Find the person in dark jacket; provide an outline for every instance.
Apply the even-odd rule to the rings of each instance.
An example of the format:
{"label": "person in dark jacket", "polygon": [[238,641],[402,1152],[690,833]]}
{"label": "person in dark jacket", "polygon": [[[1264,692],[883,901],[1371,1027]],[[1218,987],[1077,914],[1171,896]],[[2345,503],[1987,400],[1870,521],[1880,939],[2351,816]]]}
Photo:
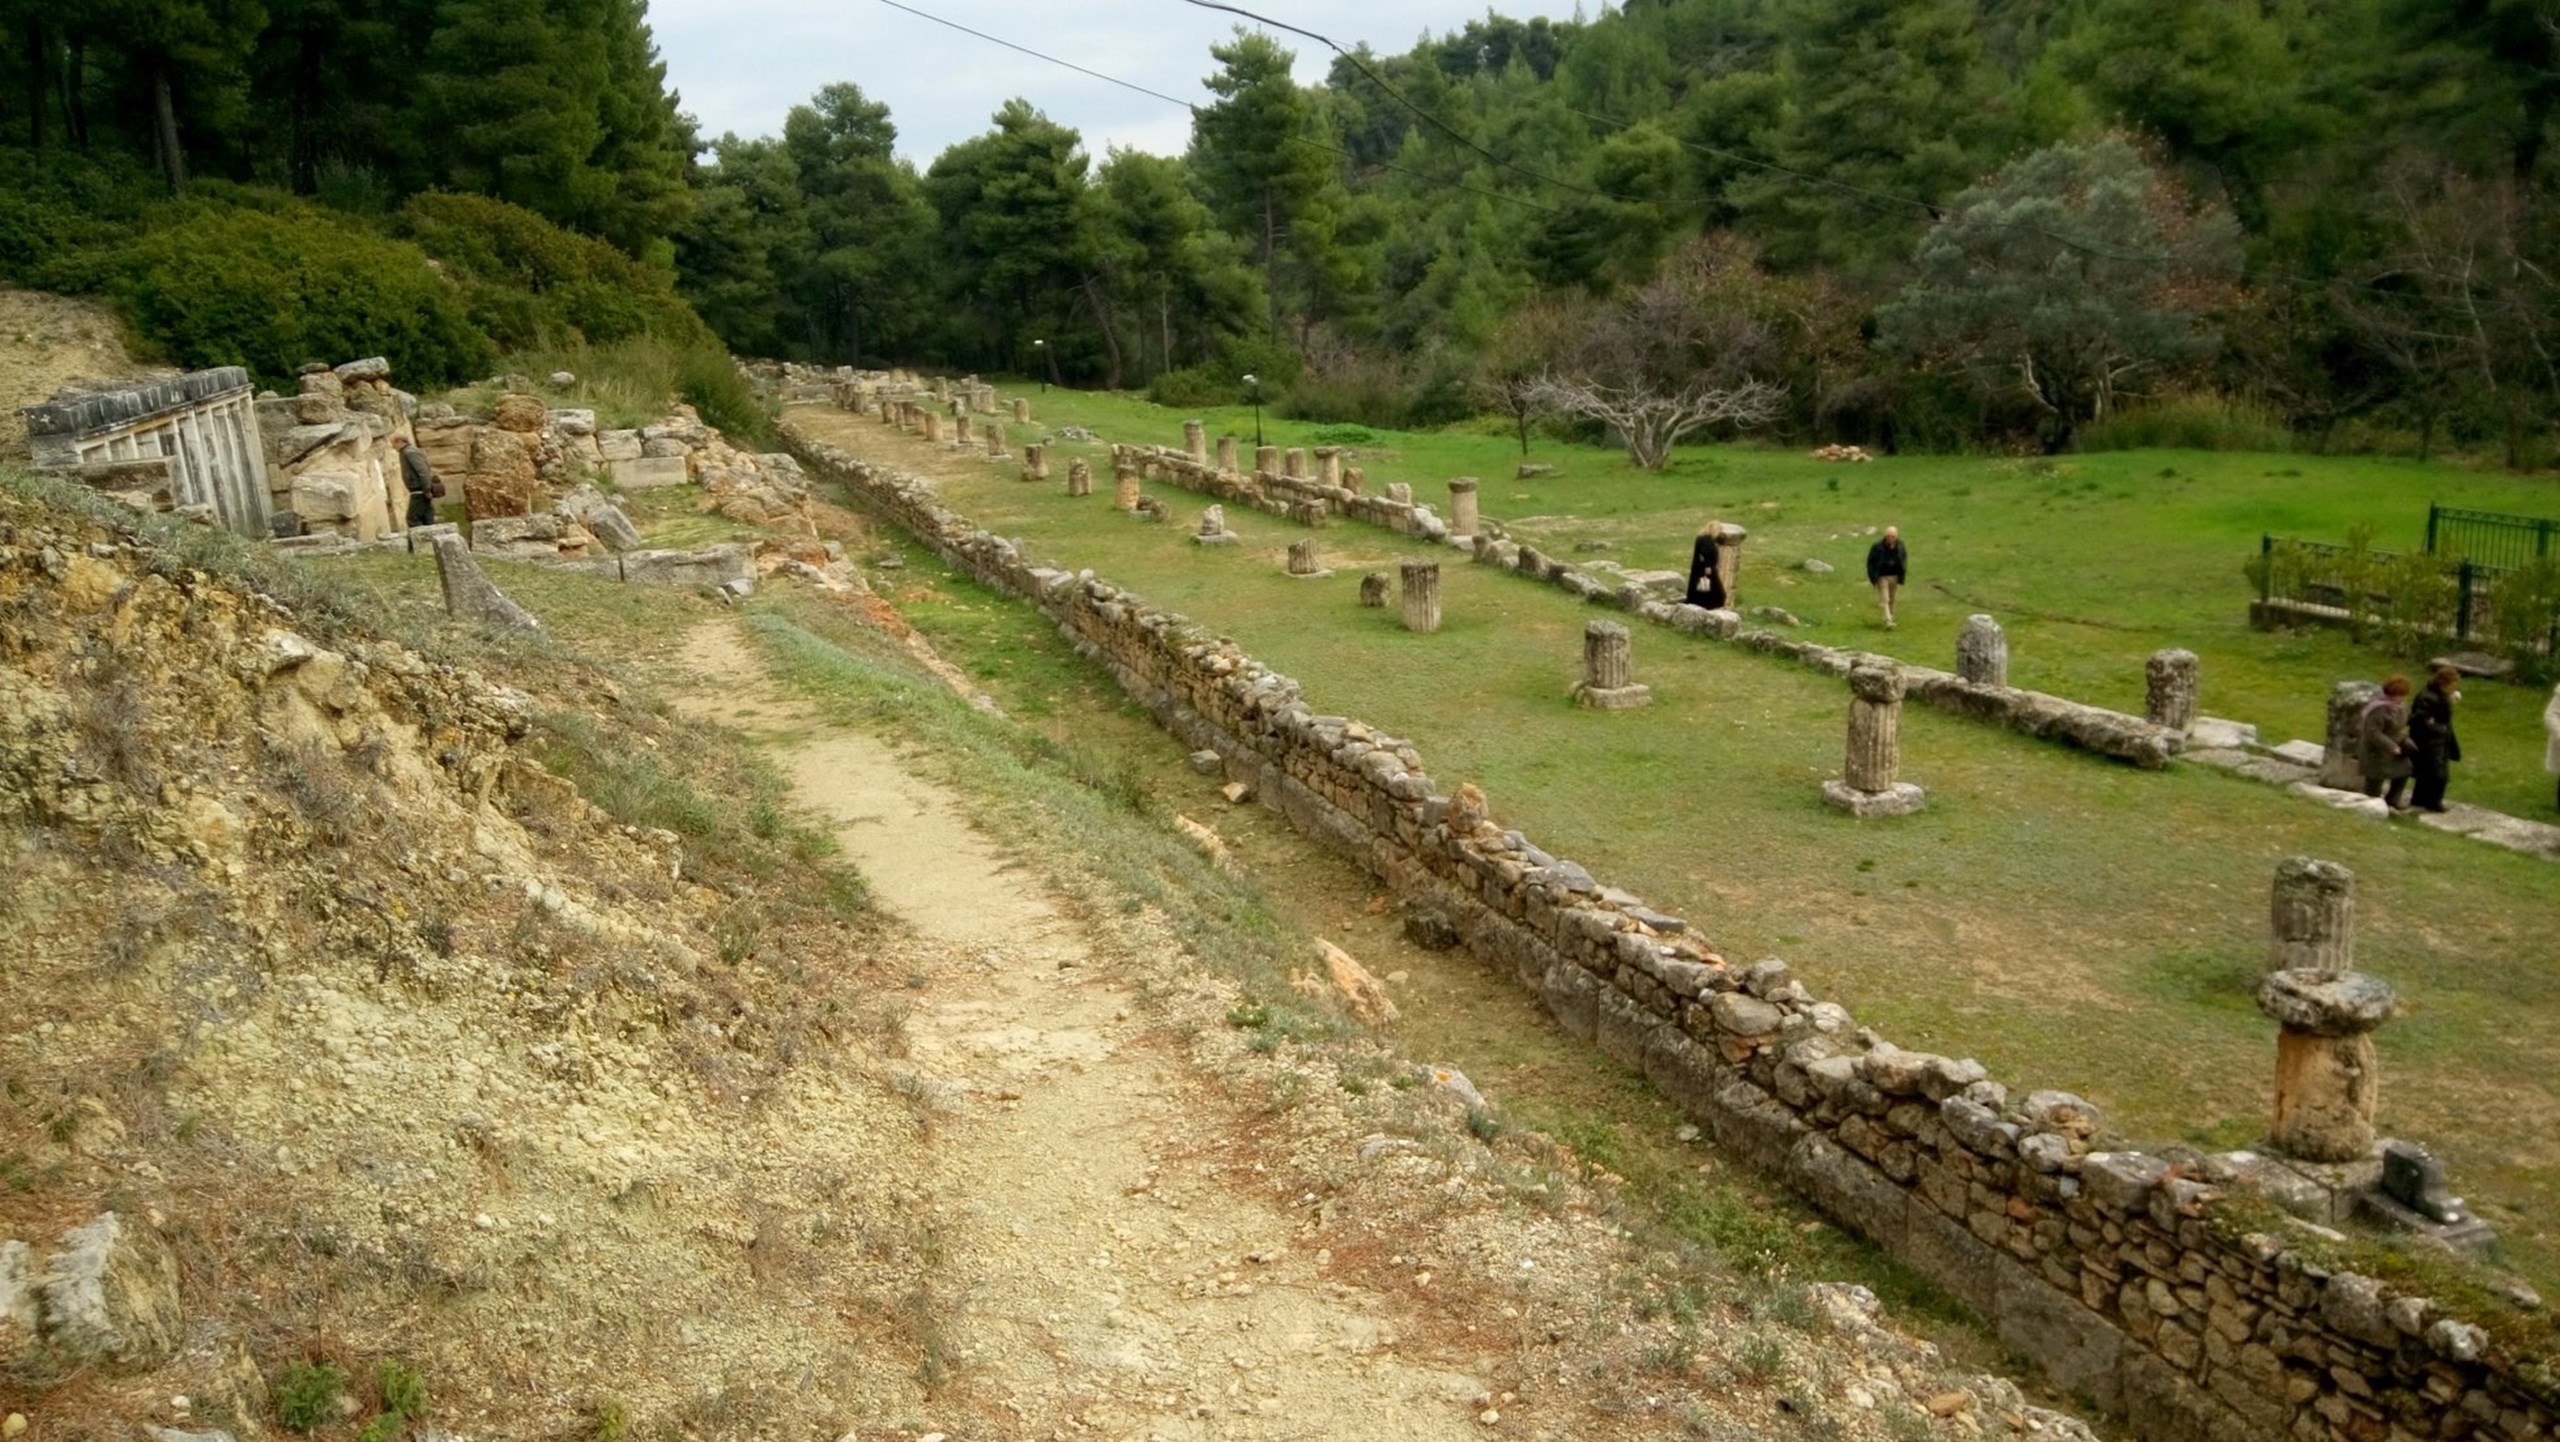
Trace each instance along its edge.
{"label": "person in dark jacket", "polygon": [[2406,708],[2412,685],[2405,676],[2393,675],[2383,683],[2381,693],[2368,703],[2359,717],[2358,742],[2358,764],[2366,796],[2382,798],[2393,812],[2407,810],[2403,797],[2413,773],[2414,746],[2410,739]]}
{"label": "person in dark jacket", "polygon": [[1895,602],[1898,589],[1907,582],[1907,551],[1900,539],[1897,527],[1887,526],[1878,542],[1871,546],[1866,559],[1867,577],[1879,596],[1885,628],[1890,631],[1896,627]]}
{"label": "person in dark jacket", "polygon": [[1725,608],[1728,599],[1719,568],[1719,546],[1717,538],[1721,528],[1720,522],[1709,521],[1699,532],[1694,543],[1685,599],[1690,604],[1712,610]]}
{"label": "person in dark jacket", "polygon": [[394,435],[391,443],[399,455],[403,481],[408,495],[406,525],[413,528],[434,523],[433,498],[441,490],[425,452],[406,435]]}
{"label": "person in dark jacket", "polygon": [[2449,666],[2437,666],[2427,686],[2410,705],[2409,736],[2415,748],[2412,804],[2420,810],[2442,813],[2450,766],[2462,758],[2454,726],[2454,711],[2458,696],[2459,673]]}

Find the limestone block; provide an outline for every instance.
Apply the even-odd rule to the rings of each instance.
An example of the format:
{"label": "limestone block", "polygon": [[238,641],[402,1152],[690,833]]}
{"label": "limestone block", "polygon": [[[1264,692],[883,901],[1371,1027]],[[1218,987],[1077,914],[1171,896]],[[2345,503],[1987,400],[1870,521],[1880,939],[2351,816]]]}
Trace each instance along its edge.
{"label": "limestone block", "polygon": [[640,445],[643,457],[655,459],[685,459],[691,456],[692,448],[680,440],[664,437],[645,437]]}
{"label": "limestone block", "polygon": [[638,550],[623,555],[623,579],[634,584],[717,586],[734,580],[753,580],[752,547],[744,544],[732,544],[696,551]]}
{"label": "limestone block", "polygon": [[583,556],[595,542],[595,536],[574,517],[557,512],[475,519],[471,528],[469,542],[472,550],[485,554],[524,559],[546,559]]}
{"label": "limestone block", "polygon": [[290,509],[308,525],[337,526],[354,519],[358,515],[359,478],[345,471],[315,471],[296,476],[292,481]]}
{"label": "limestone block", "polygon": [[548,409],[538,397],[518,394],[501,395],[496,405],[492,423],[500,429],[521,434],[537,434],[544,430],[549,418]]}
{"label": "limestone block", "polygon": [[334,394],[307,394],[296,397],[293,407],[293,417],[298,425],[341,424],[347,419],[349,412],[342,399]]}
{"label": "limestone block", "polygon": [[522,433],[501,429],[481,429],[474,437],[470,467],[463,484],[467,512],[476,520],[483,517],[521,515],[534,511],[540,487],[532,453]]}
{"label": "limestone block", "polygon": [[643,540],[636,527],[619,507],[608,503],[590,509],[581,518],[585,526],[609,549],[615,552],[627,552],[642,548]]}
{"label": "limestone block", "polygon": [[434,546],[443,598],[450,617],[467,622],[519,629],[540,629],[539,620],[503,594],[480,568],[466,543],[459,535],[439,535]]}
{"label": "limestone block", "polygon": [[1911,814],[1923,808],[1925,801],[1925,790],[1914,783],[1896,781],[1886,791],[1870,792],[1859,790],[1838,779],[1824,781],[1822,790],[1825,802],[1860,819]]}
{"label": "limestone block", "polygon": [[596,435],[598,429],[595,412],[591,409],[577,408],[556,408],[547,412],[550,427],[562,436],[580,437]]}
{"label": "limestone block", "polygon": [[460,416],[437,419],[422,419],[412,424],[412,440],[425,452],[431,466],[440,476],[460,477],[470,469],[475,425]]}
{"label": "limestone block", "polygon": [[110,1211],[64,1235],[61,1249],[46,1259],[41,1275],[43,1330],[48,1343],[71,1357],[132,1370],[148,1370],[167,1360],[183,1341],[176,1261],[157,1234]]}
{"label": "limestone block", "polygon": [[302,375],[298,378],[297,391],[298,396],[317,396],[342,400],[346,389],[343,380],[331,371],[320,371]]}
{"label": "limestone block", "polygon": [[336,367],[334,374],[343,381],[387,382],[391,372],[387,358],[377,356],[348,361]]}
{"label": "limestone block", "polygon": [[642,438],[637,430],[600,430],[596,437],[601,458],[608,462],[615,462],[640,459],[644,455]]}
{"label": "limestone block", "polygon": [[621,489],[634,490],[658,488],[687,484],[691,478],[686,460],[680,457],[651,457],[616,460],[611,463],[613,480]]}

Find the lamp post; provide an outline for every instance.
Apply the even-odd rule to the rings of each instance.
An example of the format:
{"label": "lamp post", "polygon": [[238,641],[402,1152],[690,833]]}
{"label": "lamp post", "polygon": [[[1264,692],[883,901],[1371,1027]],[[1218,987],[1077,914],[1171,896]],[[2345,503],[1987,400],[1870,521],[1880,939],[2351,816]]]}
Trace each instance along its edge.
{"label": "lamp post", "polygon": [[1240,378],[1252,389],[1252,400],[1256,421],[1256,435],[1255,444],[1258,451],[1264,444],[1263,431],[1260,412],[1259,378],[1250,372]]}
{"label": "lamp post", "polygon": [[1031,343],[1044,361],[1044,373],[1041,383],[1041,389],[1045,393],[1051,382],[1056,379],[1056,367],[1053,353],[1047,348],[1045,339],[1036,339]]}

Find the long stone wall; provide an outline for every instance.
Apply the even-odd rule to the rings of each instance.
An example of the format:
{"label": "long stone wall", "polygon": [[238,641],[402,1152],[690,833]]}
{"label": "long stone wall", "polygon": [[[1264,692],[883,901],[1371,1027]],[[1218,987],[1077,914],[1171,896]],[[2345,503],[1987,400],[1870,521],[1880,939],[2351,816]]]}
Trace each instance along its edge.
{"label": "long stone wall", "polygon": [[73,473],[92,483],[175,507],[202,507],[228,528],[253,537],[266,534],[269,503],[267,474],[248,373],[240,367],[222,367],[105,390],[64,392],[48,403],[24,408],[33,460],[38,469]]}
{"label": "long stone wall", "polygon": [[2184,1166],[2115,1144],[2088,1103],[2061,1092],[2014,1093],[1973,1062],[1904,1051],[1859,1028],[1843,1007],[1814,998],[1778,960],[1733,965],[1689,927],[1495,824],[1473,786],[1443,792],[1411,743],[1314,708],[1293,682],[1191,622],[1092,576],[1049,568],[940,503],[930,487],[784,428],[805,464],[984,583],[1034,603],[1191,747],[1212,749],[1300,828],[1362,866],[1416,906],[1440,911],[1477,958],[1538,994],[1564,1028],[1645,1075],[1728,1149],[1791,1183],[1828,1212],[1945,1286],[2056,1379],[2160,1442],[2223,1439],[2543,1438],[2552,1434],[2560,1393],[2542,1360],[2516,1358],[2486,1331],[2424,1296],[2322,1263],[2294,1225],[2229,1197],[2253,1159],[2238,1153]]}

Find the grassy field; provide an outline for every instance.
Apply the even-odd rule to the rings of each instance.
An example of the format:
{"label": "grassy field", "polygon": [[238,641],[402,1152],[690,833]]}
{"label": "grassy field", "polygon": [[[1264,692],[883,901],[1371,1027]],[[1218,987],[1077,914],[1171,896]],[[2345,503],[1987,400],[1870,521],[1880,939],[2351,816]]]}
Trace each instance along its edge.
{"label": "grassy field", "polygon": [[[1306,581],[1281,574],[1285,543],[1308,533],[1255,512],[1230,511],[1244,544],[1216,550],[1189,545],[1183,525],[1152,527],[975,459],[959,461],[846,415],[802,413],[872,455],[941,476],[953,504],[1057,562],[1093,568],[1223,631],[1306,685],[1312,702],[1415,738],[1443,787],[1478,780],[1503,816],[1550,847],[1696,921],[1733,958],[1785,954],[1813,986],[1902,1044],[1978,1056],[2014,1084],[2067,1087],[2097,1100],[2135,1137],[2240,1146],[2263,1133],[2274,1036],[2249,1000],[2265,947],[2266,878],[2278,858],[2307,852],[2358,871],[2361,963],[2401,988],[2411,1011],[2381,1034],[2385,1129],[2437,1145],[2463,1191],[2506,1231],[2515,1261],[2548,1282],[2560,1281],[2560,1041],[2531,1022],[2560,1000],[2560,868],[2451,837],[2337,815],[2260,786],[2200,770],[2146,773],[1921,710],[1905,712],[1905,775],[1931,788],[1930,810],[1896,823],[1858,826],[1822,808],[1816,785],[1839,767],[1846,702],[1839,684],[1801,668],[1647,628],[1637,634],[1636,674],[1655,688],[1656,705],[1639,713],[1586,713],[1566,703],[1589,610],[1557,591],[1467,565],[1444,568],[1446,629],[1423,638],[1354,603],[1358,575],[1416,550],[1396,536],[1354,525],[1320,533],[1334,575]],[[1642,488],[1683,485],[1683,478],[1618,477],[1589,488],[1619,495],[1618,522],[1635,528]],[[1770,582],[1790,528],[1783,499],[1777,525],[1759,519],[1755,574]],[[1490,496],[1530,495],[1513,514],[1561,514],[1565,485],[1541,493],[1494,483]],[[1780,456],[1706,456],[1739,471],[1805,469]],[[1000,644],[977,656],[983,675],[1038,663]],[[1774,597],[1821,616],[1816,577]],[[2033,670],[2021,658],[2018,679],[2118,703]],[[1842,481],[1891,488],[1891,462]],[[1921,565],[1933,532],[1905,515]],[[1054,393],[1045,412],[1053,423],[1078,419]],[[1622,560],[1669,559],[1629,542]],[[1842,616],[1865,592],[1839,586]],[[2151,643],[2126,645],[2129,673]],[[1746,500],[1771,488],[1731,481]],[[1862,634],[1827,615],[1826,633]],[[1169,492],[1180,516],[1198,502]],[[1817,473],[1798,489],[1828,494]]]}
{"label": "grassy field", "polygon": [[[2141,711],[2144,658],[2165,645],[2199,654],[2206,712],[2259,725],[2267,741],[2320,737],[2324,702],[2333,681],[2411,671],[2417,663],[2324,631],[2272,634],[2249,629],[2243,564],[2257,553],[2261,534],[2339,541],[2353,524],[2373,524],[2381,549],[2420,548],[2430,501],[2543,516],[2560,515],[2560,481],[2403,460],[2149,450],[2033,460],[1938,456],[1888,458],[1862,465],[1821,462],[1796,453],[1728,446],[1685,449],[1667,473],[1638,472],[1618,452],[1540,440],[1525,459],[1507,435],[1386,432],[1354,447],[1373,491],[1402,480],[1445,515],[1448,478],[1480,476],[1483,512],[1555,555],[1588,545],[1629,568],[1685,568],[1691,536],[1710,517],[1748,526],[1741,603],[1779,605],[1805,619],[1813,638],[1891,653],[1918,664],[1952,667],[1955,632],[1969,613],[1990,612],[2008,631],[2013,683],[2119,709]],[[2467,685],[2458,722],[2467,753],[2453,779],[2453,797],[2540,820],[2555,817],[2553,781],[2542,769],[2544,689],[2480,682]],[[1083,425],[1115,440],[1178,445],[1186,415],[1129,397],[1056,390],[1035,397],[1036,416],[1050,425]],[[1899,525],[1913,558],[1898,631],[1884,633],[1862,571],[1869,527]],[[1273,445],[1338,443],[1339,429],[1263,419]],[[1240,408],[1205,412],[1211,434],[1240,433],[1249,454],[1254,417]],[[1557,468],[1552,475],[1516,480],[1522,459]],[[1834,566],[1827,576],[1799,569],[1808,557]],[[1198,507],[1170,496],[1181,516]]]}

